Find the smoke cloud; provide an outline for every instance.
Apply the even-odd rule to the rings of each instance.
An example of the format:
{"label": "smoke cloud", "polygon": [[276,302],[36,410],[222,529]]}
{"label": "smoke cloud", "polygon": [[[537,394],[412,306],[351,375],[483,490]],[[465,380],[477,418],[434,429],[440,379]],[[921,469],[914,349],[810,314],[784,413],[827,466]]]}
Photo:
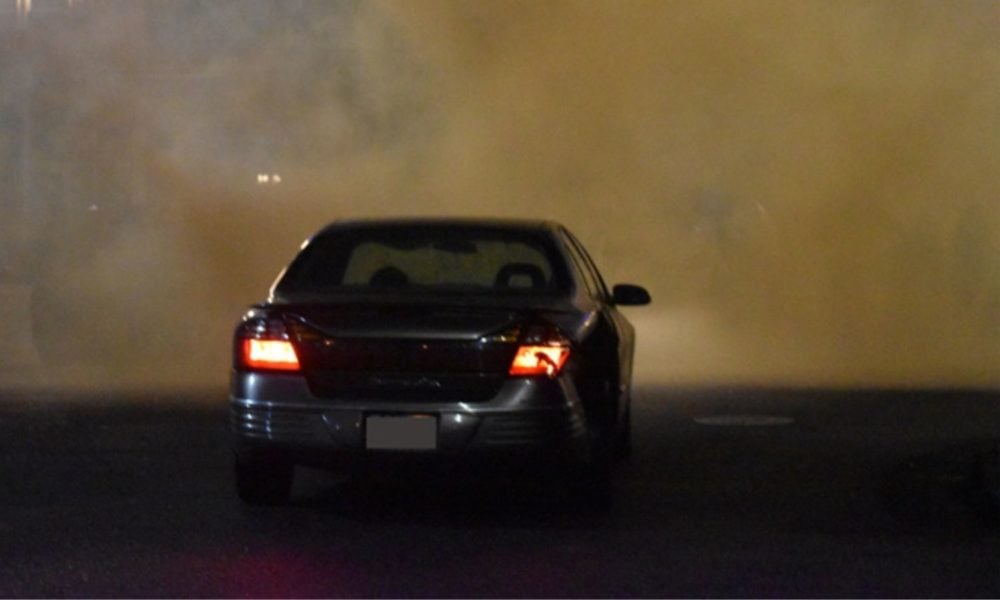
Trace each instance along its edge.
{"label": "smoke cloud", "polygon": [[[31,69],[9,58],[2,60],[4,106],[16,109],[29,96],[37,134],[31,191],[34,208],[20,210],[21,230],[58,232],[15,247],[18,265],[32,264],[41,320],[65,314],[65,335],[109,331],[104,373],[132,372],[137,379],[226,380],[229,328],[244,306],[263,297],[271,280],[305,237],[331,219],[362,216],[455,214],[552,218],[577,231],[610,282],[633,281],[650,287],[655,305],[628,311],[640,335],[638,375],[645,383],[1000,387],[1000,22],[996,2],[649,1],[355,2],[252,0],[197,2],[77,0],[62,21],[28,26],[31,43]],[[24,42],[7,41],[5,56],[25,56]]]}

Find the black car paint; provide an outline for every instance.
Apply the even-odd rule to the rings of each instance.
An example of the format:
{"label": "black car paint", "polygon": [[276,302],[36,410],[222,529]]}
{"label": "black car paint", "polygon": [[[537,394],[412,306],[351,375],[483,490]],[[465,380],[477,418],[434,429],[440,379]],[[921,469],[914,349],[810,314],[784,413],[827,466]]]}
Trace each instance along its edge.
{"label": "black car paint", "polygon": [[[401,367],[420,345],[425,352],[436,343],[473,343],[478,340],[503,338],[514,327],[522,334],[533,327],[552,328],[569,341],[572,351],[558,381],[546,382],[544,376],[527,388],[543,394],[546,388],[575,390],[591,440],[591,451],[604,455],[627,432],[635,331],[618,309],[619,304],[646,304],[649,295],[639,286],[618,286],[610,294],[593,262],[580,243],[563,226],[548,222],[457,220],[402,220],[372,222],[375,226],[422,227],[472,226],[503,231],[509,228],[549,237],[561,256],[569,285],[565,295],[531,297],[498,295],[457,297],[395,296],[391,293],[365,294],[330,294],[322,298],[283,294],[281,282],[289,270],[285,269],[272,287],[268,301],[255,306],[246,318],[279,317],[290,326],[303,358],[303,374],[313,398],[320,399],[328,394],[321,373],[311,372],[309,343],[316,348],[352,340],[378,345],[380,339],[392,339],[392,351],[403,354],[386,374],[366,374],[356,382],[364,388],[372,409],[376,411],[382,397],[387,406],[398,407],[398,396],[413,398],[415,411],[422,396],[434,402],[445,380],[417,370],[410,375]],[[234,372],[231,399],[254,398],[258,384],[240,375],[238,366]],[[332,224],[313,237],[334,235],[369,223],[350,222]],[[278,386],[293,385],[294,376],[274,374]],[[506,373],[497,373],[501,385],[510,387]],[[279,409],[281,402],[268,401],[261,405]],[[508,363],[517,344],[500,362]],[[303,462],[311,461],[313,457],[303,455]],[[406,346],[411,338],[417,346]],[[375,388],[386,394],[372,393]]]}

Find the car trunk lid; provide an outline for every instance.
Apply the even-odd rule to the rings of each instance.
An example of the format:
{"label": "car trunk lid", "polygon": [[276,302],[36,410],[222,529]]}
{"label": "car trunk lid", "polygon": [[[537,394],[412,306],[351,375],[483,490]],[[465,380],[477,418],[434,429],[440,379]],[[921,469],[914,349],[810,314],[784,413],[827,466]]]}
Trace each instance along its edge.
{"label": "car trunk lid", "polygon": [[289,331],[311,391],[319,397],[340,400],[370,400],[432,402],[480,402],[494,397],[506,379],[510,363],[517,348],[517,338],[505,333],[514,329],[528,317],[523,311],[492,307],[482,308],[382,304],[378,305],[339,305],[296,308],[285,313]]}

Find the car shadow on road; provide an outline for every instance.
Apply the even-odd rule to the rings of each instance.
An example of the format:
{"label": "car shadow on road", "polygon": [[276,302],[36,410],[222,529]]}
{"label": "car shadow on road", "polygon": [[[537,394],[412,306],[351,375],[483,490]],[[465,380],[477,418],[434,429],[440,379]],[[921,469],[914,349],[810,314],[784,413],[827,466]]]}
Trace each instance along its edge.
{"label": "car shadow on road", "polygon": [[614,514],[614,508],[596,505],[585,498],[574,495],[574,490],[563,481],[553,479],[504,477],[500,476],[487,478],[467,476],[444,478],[410,474],[396,481],[385,477],[356,479],[338,478],[323,471],[299,468],[291,506],[358,522],[399,523],[455,527],[518,527],[571,529],[592,527],[610,521]]}

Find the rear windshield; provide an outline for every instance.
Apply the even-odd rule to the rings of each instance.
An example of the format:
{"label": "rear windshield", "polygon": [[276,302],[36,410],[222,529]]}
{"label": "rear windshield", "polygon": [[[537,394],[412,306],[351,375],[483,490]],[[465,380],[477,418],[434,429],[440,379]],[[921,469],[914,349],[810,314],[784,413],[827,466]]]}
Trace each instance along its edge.
{"label": "rear windshield", "polygon": [[334,230],[313,239],[292,263],[275,287],[274,295],[289,300],[334,294],[454,295],[567,296],[573,290],[566,266],[551,237],[542,232],[511,229],[446,226],[395,226]]}

